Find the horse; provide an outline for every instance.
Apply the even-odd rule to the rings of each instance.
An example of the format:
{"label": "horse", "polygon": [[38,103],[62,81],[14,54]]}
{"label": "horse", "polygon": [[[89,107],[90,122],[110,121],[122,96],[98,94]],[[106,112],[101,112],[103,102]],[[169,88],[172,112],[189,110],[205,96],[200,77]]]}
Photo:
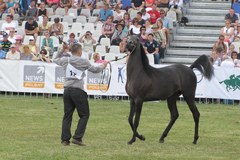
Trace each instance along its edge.
{"label": "horse", "polygon": [[128,121],[133,132],[133,135],[131,139],[127,144],[131,144],[135,142],[137,138],[144,141],[145,139],[144,135],[139,134],[137,130],[139,123],[143,102],[148,101],[167,100],[168,108],[171,114],[170,121],[160,138],[159,142],[163,143],[165,138],[168,134],[173,125],[179,116],[177,108],[176,102],[180,95],[183,95],[184,98],[189,107],[189,108],[192,113],[195,124],[195,130],[193,144],[197,144],[197,141],[199,137],[198,132],[199,124],[199,120],[200,114],[196,106],[195,101],[195,94],[197,82],[197,79],[192,69],[195,68],[199,70],[203,75],[206,78],[210,80],[214,72],[213,67],[209,60],[209,58],[205,55],[200,56],[190,67],[184,65],[178,64],[168,66],[161,68],[155,68],[150,65],[147,57],[144,51],[143,47],[139,41],[138,37],[134,36],[129,36],[127,42],[126,47],[130,53],[129,54],[127,65],[127,79],[125,88],[130,100],[130,111]]}

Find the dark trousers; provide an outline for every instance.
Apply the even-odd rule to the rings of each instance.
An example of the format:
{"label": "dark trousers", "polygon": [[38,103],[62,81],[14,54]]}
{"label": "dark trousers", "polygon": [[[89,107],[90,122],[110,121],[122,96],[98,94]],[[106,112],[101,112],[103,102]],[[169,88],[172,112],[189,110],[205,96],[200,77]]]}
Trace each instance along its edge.
{"label": "dark trousers", "polygon": [[84,135],[88,120],[90,115],[89,110],[89,105],[86,92],[80,89],[76,88],[65,88],[64,91],[64,99],[63,97],[64,105],[64,115],[62,123],[62,131],[61,140],[64,141],[69,141],[71,138],[71,130],[72,116],[75,109],[75,107],[77,111],[80,118],[78,122],[77,128],[73,137],[73,138],[77,140],[81,140]]}

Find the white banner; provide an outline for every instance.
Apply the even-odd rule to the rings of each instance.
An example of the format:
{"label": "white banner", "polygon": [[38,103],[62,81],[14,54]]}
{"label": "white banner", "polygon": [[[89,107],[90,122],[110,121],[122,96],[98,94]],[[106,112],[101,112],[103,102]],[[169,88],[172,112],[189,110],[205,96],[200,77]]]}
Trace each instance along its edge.
{"label": "white banner", "polygon": [[[0,60],[0,91],[19,92],[49,93],[56,93],[61,94],[63,93],[64,73],[63,69],[55,64],[50,64],[42,62],[23,61],[5,60]],[[215,73],[211,81],[206,80],[198,70],[194,69],[198,81],[196,93],[196,98],[212,98],[229,99],[233,99],[240,100],[240,68],[223,68],[217,67],[214,69]],[[112,73],[109,67],[102,73],[94,74],[90,72],[86,71],[85,84],[85,88],[86,92],[90,95],[97,95],[120,96],[128,96],[125,90],[126,76],[126,64],[118,64],[112,63]],[[107,89],[108,85],[108,81],[111,76],[111,81],[108,91]],[[167,65],[158,65],[154,67],[164,67]],[[104,75],[104,78],[101,77]]]}

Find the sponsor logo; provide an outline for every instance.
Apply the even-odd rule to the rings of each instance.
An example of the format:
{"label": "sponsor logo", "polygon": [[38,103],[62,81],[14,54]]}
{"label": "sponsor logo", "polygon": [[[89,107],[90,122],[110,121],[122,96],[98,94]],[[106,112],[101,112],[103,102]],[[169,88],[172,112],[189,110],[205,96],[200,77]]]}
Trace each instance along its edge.
{"label": "sponsor logo", "polygon": [[237,89],[240,90],[240,75],[236,76],[235,75],[235,74],[232,75],[231,76],[230,74],[229,79],[226,79],[218,83],[223,84],[226,86],[226,90],[229,92],[231,90],[236,91]]}
{"label": "sponsor logo", "polygon": [[58,89],[63,89],[64,88],[65,74],[65,73],[62,67],[56,67],[55,70],[55,88]]}
{"label": "sponsor logo", "polygon": [[24,74],[23,81],[23,86],[27,88],[44,88],[45,84],[45,66],[28,65],[25,65],[24,68],[24,72],[23,76]]}
{"label": "sponsor logo", "polygon": [[110,76],[109,69],[107,68],[100,73],[93,73],[88,71],[87,76],[87,89],[90,90],[107,90],[108,88],[108,81]]}

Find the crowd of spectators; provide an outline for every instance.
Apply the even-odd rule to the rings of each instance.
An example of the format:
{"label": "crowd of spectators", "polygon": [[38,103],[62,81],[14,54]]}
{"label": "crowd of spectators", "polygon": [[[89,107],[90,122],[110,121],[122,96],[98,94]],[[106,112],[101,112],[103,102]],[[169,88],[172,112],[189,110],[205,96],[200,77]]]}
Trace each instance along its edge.
{"label": "crowd of spectators", "polygon": [[[161,63],[160,58],[164,58],[164,53],[166,49],[166,46],[170,44],[170,20],[166,15],[169,10],[177,13],[177,21],[180,22],[182,15],[183,0],[102,0],[21,0],[17,2],[13,0],[0,0],[0,11],[1,16],[8,14],[5,18],[5,22],[3,23],[1,28],[2,34],[1,50],[7,55],[10,50],[15,47],[17,52],[21,54],[27,50],[23,43],[25,36],[30,36],[28,46],[30,51],[33,56],[38,57],[43,49],[47,51],[47,55],[52,55],[55,50],[53,44],[52,36],[66,36],[64,34],[66,30],[69,32],[67,42],[63,44],[68,46],[60,46],[62,53],[67,47],[70,52],[71,50],[71,45],[75,43],[82,43],[84,52],[89,53],[89,59],[94,52],[95,45],[101,44],[101,38],[109,38],[111,45],[118,45],[121,52],[126,52],[125,43],[126,45],[126,36],[133,34],[139,36],[147,54],[154,54],[156,64]],[[89,10],[92,14],[95,9],[99,9],[99,12],[92,16],[97,16],[95,24],[102,23],[101,35],[94,37],[92,29],[79,36],[74,33],[69,33],[71,30],[65,28],[61,21],[61,17],[56,16],[52,18],[48,9],[50,8],[53,10],[53,15],[55,14],[58,8],[63,8],[65,17],[70,15],[69,10],[72,9],[77,9],[77,16],[84,16],[89,17],[82,12],[83,8]],[[152,37],[157,44],[157,52],[151,52],[148,47]],[[20,35],[16,35],[15,33],[19,23],[23,22],[23,20],[24,34]],[[44,36],[41,45],[36,44],[36,41],[39,36]],[[14,21],[15,15],[18,15],[18,22]],[[2,54],[2,58],[7,57]]]}
{"label": "crowd of spectators", "polygon": [[236,67],[240,67],[240,54],[238,54],[240,51],[240,39],[239,35],[240,27],[238,23],[239,21],[238,15],[235,12],[233,8],[230,8],[228,13],[225,16],[225,26],[220,29],[220,35],[217,42],[213,45],[212,53],[211,58],[213,64],[217,66],[228,66],[232,67],[232,66]]}

